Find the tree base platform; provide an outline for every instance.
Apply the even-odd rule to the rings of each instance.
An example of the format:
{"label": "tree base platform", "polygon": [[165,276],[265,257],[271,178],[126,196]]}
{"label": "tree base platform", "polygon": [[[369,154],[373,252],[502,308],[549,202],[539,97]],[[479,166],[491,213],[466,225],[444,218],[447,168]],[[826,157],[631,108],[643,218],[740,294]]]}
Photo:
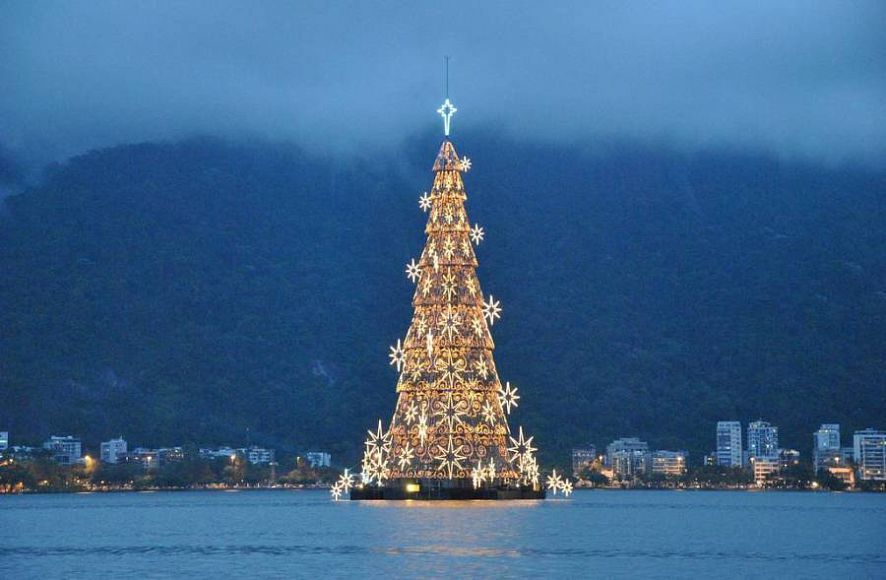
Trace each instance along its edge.
{"label": "tree base platform", "polygon": [[417,489],[402,486],[380,487],[367,486],[362,488],[353,487],[350,492],[350,500],[360,501],[369,500],[536,500],[545,499],[546,493],[545,489],[519,488],[483,488],[479,489],[455,487],[451,488],[438,488],[421,486]]}

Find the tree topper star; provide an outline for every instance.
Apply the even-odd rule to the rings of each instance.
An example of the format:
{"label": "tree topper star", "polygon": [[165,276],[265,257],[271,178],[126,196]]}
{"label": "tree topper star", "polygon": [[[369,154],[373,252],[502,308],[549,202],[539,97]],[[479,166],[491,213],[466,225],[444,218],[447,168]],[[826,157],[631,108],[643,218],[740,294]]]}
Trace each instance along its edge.
{"label": "tree topper star", "polygon": [[444,124],[444,134],[447,138],[450,133],[450,129],[451,117],[457,112],[457,108],[452,103],[449,98],[446,98],[444,102],[436,112],[443,118]]}

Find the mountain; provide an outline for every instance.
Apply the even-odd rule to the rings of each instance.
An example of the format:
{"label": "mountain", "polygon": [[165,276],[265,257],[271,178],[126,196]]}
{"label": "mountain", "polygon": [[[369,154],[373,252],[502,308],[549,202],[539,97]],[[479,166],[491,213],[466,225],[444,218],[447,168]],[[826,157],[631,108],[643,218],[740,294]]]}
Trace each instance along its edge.
{"label": "mountain", "polygon": [[[139,144],[94,151],[50,168],[42,182],[6,199],[0,225],[0,422],[19,441],[63,432],[83,435],[89,445],[119,433],[140,444],[255,442],[285,448],[323,447],[351,460],[357,457],[366,428],[392,414],[396,376],[387,363],[387,348],[408,328],[413,287],[402,270],[421,251],[425,216],[416,205],[419,193],[430,186],[437,138],[420,134],[396,151],[366,151],[354,158],[316,156],[292,145],[195,139],[177,143]],[[522,399],[511,420],[535,434],[546,461],[565,462],[569,447],[589,441],[603,445],[616,436],[640,435],[657,448],[687,448],[696,455],[713,448],[715,420],[764,418],[780,426],[783,445],[808,450],[810,433],[820,422],[840,422],[848,430],[882,424],[886,410],[886,173],[860,168],[830,169],[728,151],[687,154],[632,144],[587,147],[526,142],[479,132],[456,139],[457,147],[476,162],[466,177],[469,216],[488,231],[478,251],[482,289],[502,300],[505,316],[493,328],[499,374],[520,389]]]}

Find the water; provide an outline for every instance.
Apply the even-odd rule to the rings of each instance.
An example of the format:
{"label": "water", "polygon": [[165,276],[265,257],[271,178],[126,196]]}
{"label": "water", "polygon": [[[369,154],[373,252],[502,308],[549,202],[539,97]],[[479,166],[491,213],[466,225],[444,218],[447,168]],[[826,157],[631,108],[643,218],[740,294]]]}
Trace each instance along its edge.
{"label": "water", "polygon": [[762,576],[886,578],[886,495],[767,492],[579,491],[572,499],[531,502],[331,502],[323,491],[259,491],[0,496],[0,578],[136,577],[140,578],[242,576],[273,578],[305,576],[434,576],[452,572],[471,577],[563,576],[720,576],[733,577]]}

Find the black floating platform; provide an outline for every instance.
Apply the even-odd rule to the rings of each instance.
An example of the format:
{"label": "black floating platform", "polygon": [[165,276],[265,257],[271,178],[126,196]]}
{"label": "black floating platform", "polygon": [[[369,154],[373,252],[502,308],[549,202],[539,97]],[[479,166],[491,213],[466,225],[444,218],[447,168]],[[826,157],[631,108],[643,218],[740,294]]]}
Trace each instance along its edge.
{"label": "black floating platform", "polygon": [[382,487],[367,486],[362,488],[355,487],[350,490],[350,500],[495,500],[537,500],[545,498],[546,494],[545,489],[519,488],[485,488],[477,489],[461,487],[454,487],[450,488],[421,486],[407,487],[402,486]]}

